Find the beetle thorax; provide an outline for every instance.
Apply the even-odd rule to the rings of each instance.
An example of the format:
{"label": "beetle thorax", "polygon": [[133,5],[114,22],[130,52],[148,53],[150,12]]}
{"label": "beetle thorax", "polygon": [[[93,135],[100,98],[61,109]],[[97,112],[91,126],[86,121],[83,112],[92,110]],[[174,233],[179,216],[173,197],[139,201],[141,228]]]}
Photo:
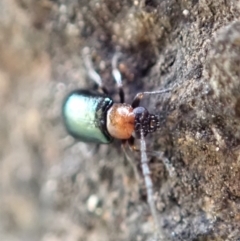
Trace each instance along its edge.
{"label": "beetle thorax", "polygon": [[137,107],[133,109],[130,105],[126,104],[114,103],[107,113],[107,129],[110,135],[115,138],[125,140],[123,139],[128,139],[134,134],[135,137],[139,139],[140,137],[140,131],[142,130],[145,137],[149,133],[155,132],[159,128],[160,124],[157,116],[148,112],[146,108],[142,107]]}
{"label": "beetle thorax", "polygon": [[108,111],[107,114],[107,129],[110,135],[115,138],[124,140],[125,139],[129,139],[132,135],[134,131],[135,121],[135,116],[133,112],[133,108],[130,105],[126,104],[114,103]]}

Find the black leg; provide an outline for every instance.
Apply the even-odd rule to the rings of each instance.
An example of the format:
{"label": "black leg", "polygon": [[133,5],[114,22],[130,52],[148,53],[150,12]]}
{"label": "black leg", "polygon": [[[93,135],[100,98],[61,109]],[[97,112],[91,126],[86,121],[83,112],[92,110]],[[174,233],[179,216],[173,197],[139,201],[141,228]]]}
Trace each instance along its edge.
{"label": "black leg", "polygon": [[135,140],[133,136],[131,136],[127,141],[129,146],[133,151],[134,147],[133,149],[134,146],[134,142]]}
{"label": "black leg", "polygon": [[124,92],[122,88],[123,87],[119,88],[119,89],[120,103],[124,103],[125,98],[124,97]]}

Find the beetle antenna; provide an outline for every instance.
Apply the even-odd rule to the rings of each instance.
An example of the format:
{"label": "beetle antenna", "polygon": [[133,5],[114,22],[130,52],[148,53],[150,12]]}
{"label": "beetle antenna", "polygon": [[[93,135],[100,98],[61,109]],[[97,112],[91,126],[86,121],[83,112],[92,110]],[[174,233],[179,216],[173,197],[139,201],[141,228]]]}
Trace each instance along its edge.
{"label": "beetle antenna", "polygon": [[113,77],[116,82],[117,86],[119,90],[120,102],[123,103],[124,103],[124,93],[122,83],[122,77],[120,72],[118,68],[117,67],[118,60],[121,55],[121,53],[117,53],[113,56],[112,61],[112,73]]}
{"label": "beetle antenna", "polygon": [[144,136],[144,132],[142,129],[140,132],[140,141],[141,161],[141,166],[145,184],[147,192],[147,198],[148,204],[150,208],[151,213],[153,217],[156,230],[157,230],[157,234],[158,236],[163,235],[163,231],[159,224],[157,212],[154,200],[153,187],[153,183],[151,177],[151,172],[149,166],[149,161],[146,152],[146,144]]}
{"label": "beetle antenna", "polygon": [[137,94],[136,95],[133,100],[131,105],[132,105],[133,108],[135,108],[139,106],[141,100],[144,96],[145,95],[154,95],[166,93],[172,91],[173,88],[167,88],[165,89],[154,91],[141,92]]}

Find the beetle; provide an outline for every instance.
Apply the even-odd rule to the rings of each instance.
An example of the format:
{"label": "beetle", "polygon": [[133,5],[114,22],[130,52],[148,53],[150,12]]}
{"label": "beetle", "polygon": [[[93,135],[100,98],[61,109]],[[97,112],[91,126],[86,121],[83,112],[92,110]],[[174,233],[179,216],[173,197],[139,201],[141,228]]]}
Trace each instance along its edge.
{"label": "beetle", "polygon": [[63,103],[62,112],[64,123],[69,134],[80,141],[87,142],[92,142],[100,144],[108,144],[112,142],[114,138],[122,140],[123,145],[127,143],[132,147],[134,146],[134,139],[140,139],[141,166],[147,192],[147,200],[156,226],[158,226],[158,218],[153,196],[153,183],[151,179],[151,172],[148,163],[148,158],[146,152],[146,145],[145,138],[148,134],[156,131],[161,126],[157,115],[149,113],[145,107],[140,106],[141,99],[146,95],[153,95],[165,93],[173,90],[170,88],[157,91],[137,93],[131,104],[126,104],[124,101],[124,92],[122,86],[122,80],[121,75],[117,67],[117,62],[119,54],[115,55],[112,60],[112,74],[118,87],[120,99],[120,103],[115,103],[109,95],[107,90],[103,85],[101,77],[93,68],[88,48],[84,49],[85,63],[89,77],[98,85],[102,93],[83,89],[75,90],[68,94]]}

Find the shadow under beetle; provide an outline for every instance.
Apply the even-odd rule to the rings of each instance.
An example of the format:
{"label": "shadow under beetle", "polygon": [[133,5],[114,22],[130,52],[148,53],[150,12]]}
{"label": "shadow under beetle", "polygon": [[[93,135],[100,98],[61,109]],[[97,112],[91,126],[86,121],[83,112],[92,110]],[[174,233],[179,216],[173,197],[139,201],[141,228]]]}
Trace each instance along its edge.
{"label": "shadow under beetle", "polygon": [[124,103],[124,92],[122,86],[122,80],[121,75],[117,67],[118,54],[115,55],[112,60],[112,74],[116,82],[119,91],[120,103],[115,103],[109,95],[107,90],[103,85],[101,78],[94,69],[90,58],[89,49],[85,48],[84,50],[85,62],[89,77],[97,84],[103,93],[80,89],[71,92],[66,98],[63,104],[62,112],[63,116],[63,120],[67,130],[74,138],[84,142],[92,142],[100,144],[110,144],[114,138],[121,139],[123,144],[129,143],[130,147],[134,147],[134,139],[140,139],[141,166],[147,192],[147,199],[155,224],[159,231],[160,228],[158,224],[157,212],[154,201],[153,194],[153,183],[151,179],[151,174],[148,163],[148,158],[146,152],[145,136],[149,133],[155,132],[160,126],[160,124],[157,116],[148,112],[146,108],[139,106],[140,102],[144,95],[151,95],[160,94],[171,91],[171,88],[152,92],[142,92],[137,94],[133,100],[131,105]]}

